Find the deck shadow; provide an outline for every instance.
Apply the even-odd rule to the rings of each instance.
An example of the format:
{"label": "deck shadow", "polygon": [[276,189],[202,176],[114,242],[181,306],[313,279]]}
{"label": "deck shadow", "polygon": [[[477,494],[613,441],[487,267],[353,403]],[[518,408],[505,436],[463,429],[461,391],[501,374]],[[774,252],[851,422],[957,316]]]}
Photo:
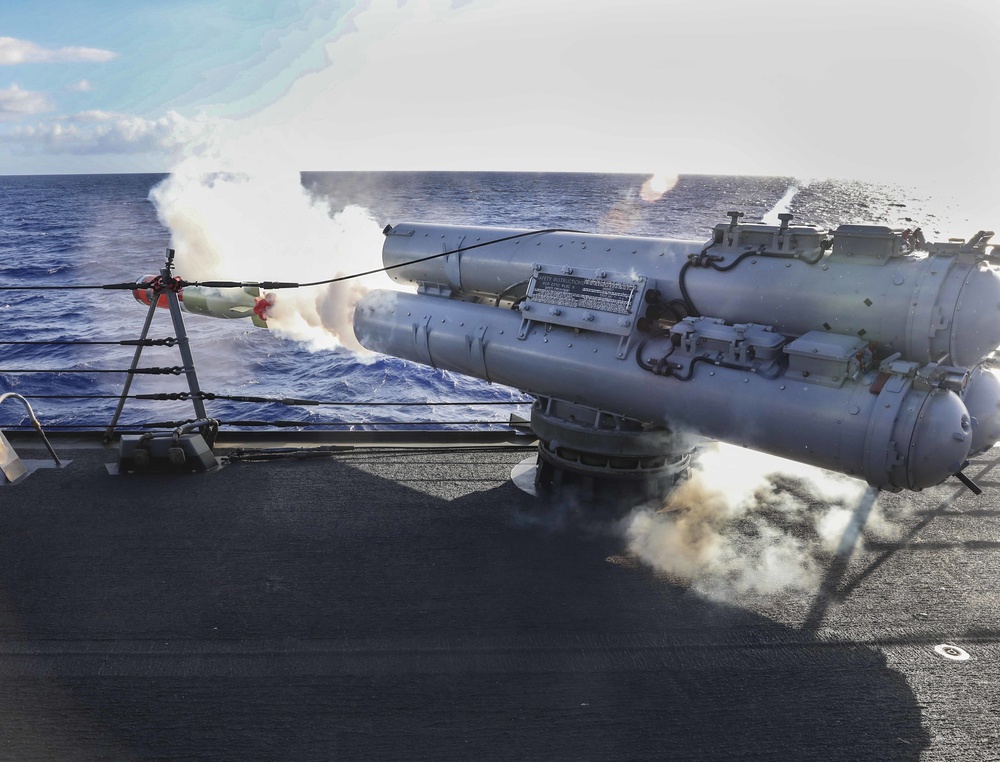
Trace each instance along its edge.
{"label": "deck shadow", "polygon": [[[0,515],[0,572],[5,598],[0,625],[6,703],[45,730],[50,747],[79,750],[77,756],[329,759],[917,759],[929,743],[912,690],[878,650],[863,645],[820,643],[808,632],[736,606],[710,602],[639,567],[612,562],[624,552],[619,538],[597,532],[555,531],[518,520],[531,499],[503,480],[508,464],[495,456],[389,456],[367,460],[254,464],[187,479],[107,477],[86,457],[28,489]],[[21,739],[23,756],[32,757],[31,739]]]}

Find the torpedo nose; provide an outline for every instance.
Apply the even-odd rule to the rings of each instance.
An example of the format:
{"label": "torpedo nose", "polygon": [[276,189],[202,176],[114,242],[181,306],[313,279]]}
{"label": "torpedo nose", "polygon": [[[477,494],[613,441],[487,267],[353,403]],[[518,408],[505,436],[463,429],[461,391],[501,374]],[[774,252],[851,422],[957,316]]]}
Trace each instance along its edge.
{"label": "torpedo nose", "polygon": [[963,400],[972,419],[972,445],[970,454],[975,455],[986,451],[1000,440],[1000,373],[994,370],[978,367],[971,373],[968,385],[963,395]]}
{"label": "torpedo nose", "polygon": [[961,470],[970,452],[972,441],[972,427],[970,415],[962,400],[953,392],[935,392],[930,394],[919,413],[910,443],[907,471],[907,484],[901,486],[914,490],[922,490],[940,483]]}
{"label": "torpedo nose", "polygon": [[994,266],[983,269],[973,269],[963,285],[955,310],[950,344],[953,365],[973,367],[1000,345],[1000,274]]}

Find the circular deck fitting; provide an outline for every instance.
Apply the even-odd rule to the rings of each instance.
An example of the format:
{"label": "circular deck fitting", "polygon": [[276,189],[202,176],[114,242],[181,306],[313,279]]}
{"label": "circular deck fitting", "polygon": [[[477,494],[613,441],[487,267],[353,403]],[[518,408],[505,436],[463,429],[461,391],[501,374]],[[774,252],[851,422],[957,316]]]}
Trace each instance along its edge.
{"label": "circular deck fitting", "polygon": [[535,474],[537,462],[537,455],[533,455],[514,466],[511,472],[511,479],[514,484],[524,492],[532,496],[537,496],[537,491],[535,487]]}
{"label": "circular deck fitting", "polygon": [[947,659],[957,661],[963,661],[971,659],[969,653],[959,647],[949,644],[941,644],[934,647],[935,653]]}

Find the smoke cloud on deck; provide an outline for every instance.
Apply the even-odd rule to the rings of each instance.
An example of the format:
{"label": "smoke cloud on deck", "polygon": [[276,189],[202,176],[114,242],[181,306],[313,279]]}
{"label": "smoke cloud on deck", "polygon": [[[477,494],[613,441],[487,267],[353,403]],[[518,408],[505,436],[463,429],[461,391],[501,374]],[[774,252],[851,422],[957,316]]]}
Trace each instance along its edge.
{"label": "smoke cloud on deck", "polygon": [[631,554],[663,574],[707,596],[728,601],[747,594],[770,594],[793,589],[811,592],[818,590],[824,565],[838,553],[851,553],[861,545],[861,534],[889,537],[895,530],[875,502],[862,527],[855,524],[855,513],[869,487],[865,482],[722,443],[703,448],[695,462],[690,478],[675,490],[660,509],[646,507],[634,510],[620,525]]}

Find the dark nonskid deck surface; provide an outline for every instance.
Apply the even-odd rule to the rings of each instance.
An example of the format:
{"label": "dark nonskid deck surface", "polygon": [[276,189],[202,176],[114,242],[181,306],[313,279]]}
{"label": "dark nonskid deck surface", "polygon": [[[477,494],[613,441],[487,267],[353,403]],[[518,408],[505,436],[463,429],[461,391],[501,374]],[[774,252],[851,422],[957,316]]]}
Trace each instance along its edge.
{"label": "dark nonskid deck surface", "polygon": [[[966,470],[987,489],[979,499],[954,482],[914,496],[880,495],[879,500],[912,503],[900,541],[870,543],[847,563],[830,562],[820,593],[788,592],[724,603],[711,601],[629,557],[618,534],[535,521],[535,501],[509,482],[510,469],[527,455],[523,450],[361,450],[332,458],[231,464],[214,473],[173,478],[108,475],[115,451],[92,448],[60,452],[73,462],[61,470],[41,469],[16,486],[0,488],[0,753],[6,759],[783,759],[1000,759],[997,583],[1000,530],[994,450]],[[933,649],[950,642],[971,654],[967,661],[946,660]],[[44,457],[17,444],[23,458]]]}

